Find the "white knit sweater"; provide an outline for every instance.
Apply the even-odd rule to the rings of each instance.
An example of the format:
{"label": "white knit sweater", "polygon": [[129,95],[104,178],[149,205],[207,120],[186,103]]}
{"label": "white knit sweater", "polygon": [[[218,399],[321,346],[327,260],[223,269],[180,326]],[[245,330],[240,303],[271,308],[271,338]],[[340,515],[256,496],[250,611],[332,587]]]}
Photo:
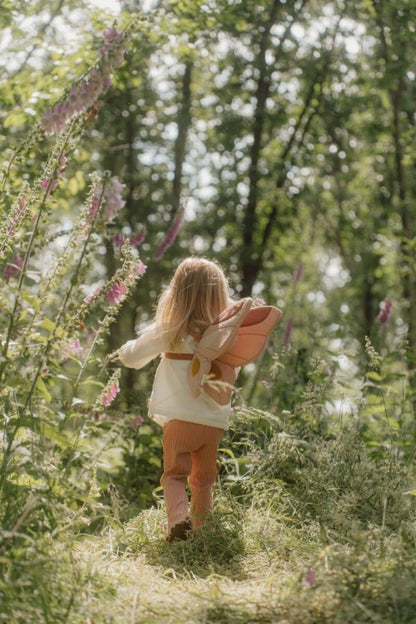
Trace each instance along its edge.
{"label": "white knit sweater", "polygon": [[[164,352],[171,352],[163,337],[155,334],[151,325],[138,339],[128,341],[119,350],[119,358],[124,365],[131,368],[141,369],[158,355],[163,354],[156,372],[149,407],[149,417],[162,426],[170,420],[177,419],[221,428],[228,429],[231,410],[231,404],[223,406],[218,404],[202,390],[199,398],[193,398],[189,391],[187,377],[189,361],[185,360],[176,360],[163,357]],[[195,339],[188,335],[181,346],[175,352],[182,353],[193,353],[197,343]]]}

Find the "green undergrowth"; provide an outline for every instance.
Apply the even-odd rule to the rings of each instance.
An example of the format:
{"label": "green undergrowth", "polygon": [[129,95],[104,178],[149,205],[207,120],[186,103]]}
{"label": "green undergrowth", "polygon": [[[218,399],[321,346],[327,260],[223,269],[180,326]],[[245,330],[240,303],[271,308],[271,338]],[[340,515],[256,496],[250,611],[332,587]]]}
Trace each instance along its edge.
{"label": "green undergrowth", "polygon": [[128,521],[113,508],[100,532],[80,533],[80,525],[63,524],[60,530],[35,540],[17,533],[8,538],[21,544],[11,555],[3,549],[0,622],[15,624],[34,622],[82,624],[214,623],[337,624],[351,623],[410,624],[416,622],[416,576],[415,555],[416,536],[415,473],[411,463],[400,458],[399,454],[372,456],[354,426],[327,437],[310,431],[301,439],[289,425],[284,432],[276,423],[263,432],[252,427],[240,428],[251,433],[237,436],[232,432],[220,454],[220,477],[216,491],[216,508],[206,525],[187,542],[167,543],[165,512],[161,500]]}

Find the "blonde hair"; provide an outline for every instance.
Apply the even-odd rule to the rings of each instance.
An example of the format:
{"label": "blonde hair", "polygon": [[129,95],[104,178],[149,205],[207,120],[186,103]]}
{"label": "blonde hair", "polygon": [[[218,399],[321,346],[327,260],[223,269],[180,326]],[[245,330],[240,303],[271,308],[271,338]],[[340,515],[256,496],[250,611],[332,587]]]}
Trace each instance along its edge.
{"label": "blonde hair", "polygon": [[156,331],[165,333],[170,349],[176,349],[190,330],[201,333],[212,323],[216,316],[230,304],[229,291],[229,284],[220,266],[215,262],[203,258],[191,257],[182,261],[177,268],[169,285],[161,295],[158,302],[155,317]]}

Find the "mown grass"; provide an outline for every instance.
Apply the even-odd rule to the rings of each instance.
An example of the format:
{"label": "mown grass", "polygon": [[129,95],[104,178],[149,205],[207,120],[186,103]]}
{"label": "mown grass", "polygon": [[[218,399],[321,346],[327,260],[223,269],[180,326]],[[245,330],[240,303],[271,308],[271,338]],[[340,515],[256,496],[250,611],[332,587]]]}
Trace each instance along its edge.
{"label": "mown grass", "polygon": [[214,513],[202,530],[187,542],[170,544],[165,541],[165,513],[161,502],[128,521],[118,520],[118,513],[109,514],[101,534],[81,533],[70,525],[53,537],[44,537],[23,548],[0,586],[3,597],[0,622],[15,624],[31,622],[67,622],[71,624],[211,623],[220,624],[258,623],[293,624],[333,624],[377,622],[381,624],[416,623],[416,574],[415,555],[416,535],[415,496],[406,493],[415,489],[415,469],[397,454],[372,457],[358,430],[351,427],[326,438],[310,431],[301,440],[289,426],[285,432],[275,426],[261,439],[252,432],[238,439],[239,456],[226,463],[238,446],[235,439],[223,457]]}

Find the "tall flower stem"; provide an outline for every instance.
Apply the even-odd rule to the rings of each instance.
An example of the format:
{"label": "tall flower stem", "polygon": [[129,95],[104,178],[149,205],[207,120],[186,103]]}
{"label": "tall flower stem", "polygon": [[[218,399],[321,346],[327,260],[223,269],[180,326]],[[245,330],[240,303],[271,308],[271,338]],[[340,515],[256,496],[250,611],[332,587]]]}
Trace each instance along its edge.
{"label": "tall flower stem", "polygon": [[18,159],[20,155],[32,148],[35,143],[38,139],[39,135],[41,131],[39,122],[37,122],[30,132],[26,140],[21,144],[19,146],[12,155],[3,176],[3,180],[1,192],[4,193],[6,189],[6,185],[8,181],[13,164]]}
{"label": "tall flower stem", "polygon": [[[107,313],[101,324],[100,323],[101,327],[97,329],[96,333],[82,364],[79,371],[76,379],[72,387],[72,398],[76,395],[84,372],[89,362],[101,335],[101,331],[104,331],[109,319],[111,320],[114,315],[110,309]],[[66,416],[68,416],[71,405],[69,405]]]}
{"label": "tall flower stem", "polygon": [[[49,176],[48,183],[44,191],[31,234],[27,249],[24,258],[17,286],[13,308],[10,317],[8,329],[4,346],[2,352],[3,360],[0,370],[0,382],[7,362],[7,356],[12,333],[15,325],[15,319],[20,300],[21,290],[26,277],[27,267],[32,254],[33,245],[36,237],[52,183],[53,176]],[[54,167],[54,174],[58,169],[60,161],[73,134],[75,123],[69,126],[64,138],[60,143],[58,153]]]}
{"label": "tall flower stem", "polygon": [[83,261],[93,230],[95,221],[99,212],[105,189],[105,183],[104,181],[99,199],[98,205],[98,209],[91,222],[88,233],[70,283],[70,286],[58,311],[55,321],[54,327],[43,350],[42,356],[41,358],[26,399],[25,406],[29,405],[35,388],[37,383],[51,346],[56,338],[56,333],[61,319],[71,295],[76,282],[76,277],[82,265]]}
{"label": "tall flower stem", "polygon": [[[111,305],[107,311],[102,321],[99,322],[99,326],[92,342],[81,366],[76,379],[72,387],[72,399],[75,396],[81,382],[83,374],[100,339],[102,334],[106,332],[115,318],[120,307],[125,299],[125,295],[123,297]],[[144,272],[136,272],[134,263],[137,261],[132,256],[131,251],[126,251],[125,261],[123,265],[115,274],[106,287],[107,291],[111,288],[111,284],[119,283],[122,279],[124,284],[125,282],[128,288],[132,287],[136,281]],[[110,361],[107,357],[100,370],[99,374],[100,376],[108,365]],[[71,405],[69,403],[66,414],[66,418],[69,416]]]}

